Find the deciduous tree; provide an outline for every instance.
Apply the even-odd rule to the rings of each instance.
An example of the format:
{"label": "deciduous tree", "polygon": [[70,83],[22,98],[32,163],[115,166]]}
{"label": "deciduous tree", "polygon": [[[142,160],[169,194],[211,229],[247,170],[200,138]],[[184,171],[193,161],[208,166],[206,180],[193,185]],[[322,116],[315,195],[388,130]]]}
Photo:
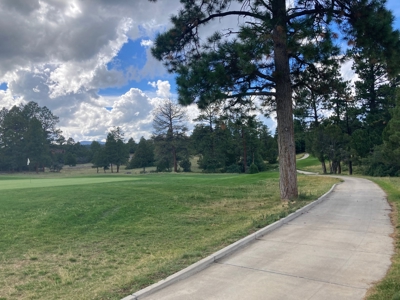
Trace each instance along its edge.
{"label": "deciduous tree", "polygon": [[186,126],[187,117],[185,109],[171,100],[164,100],[155,110],[153,116],[154,139],[156,143],[156,155],[159,162],[168,169],[172,165],[174,172],[177,172],[178,160],[178,153],[181,148],[185,148],[188,146],[183,144],[186,138],[187,127]]}

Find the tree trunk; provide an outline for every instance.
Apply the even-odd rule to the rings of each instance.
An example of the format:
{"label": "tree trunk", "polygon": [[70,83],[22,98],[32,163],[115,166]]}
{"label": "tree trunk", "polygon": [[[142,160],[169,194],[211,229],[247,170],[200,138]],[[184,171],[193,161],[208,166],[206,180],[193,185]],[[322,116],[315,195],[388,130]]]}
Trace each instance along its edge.
{"label": "tree trunk", "polygon": [[177,163],[176,154],[176,150],[174,146],[173,148],[173,158],[174,172],[177,172]]}
{"label": "tree trunk", "polygon": [[242,134],[243,148],[243,159],[244,173],[246,173],[247,169],[247,150],[245,137],[243,128],[242,130]]}
{"label": "tree trunk", "polygon": [[348,164],[349,171],[349,175],[352,175],[353,173],[352,161],[350,160]]}
{"label": "tree trunk", "polygon": [[111,162],[110,166],[111,170],[111,173],[113,173],[113,164]]}
{"label": "tree trunk", "polygon": [[325,161],[323,161],[321,162],[323,174],[327,174],[327,170],[326,166]]}
{"label": "tree trunk", "polygon": [[118,163],[117,165],[117,169],[116,173],[119,173],[119,169],[120,165]]}
{"label": "tree trunk", "polygon": [[342,161],[338,161],[338,174],[341,174],[342,173],[341,162]]}
{"label": "tree trunk", "polygon": [[275,72],[274,77],[276,85],[276,104],[278,136],[279,158],[280,180],[280,195],[282,200],[294,199],[298,197],[297,180],[295,152],[294,132],[292,106],[292,89],[290,77],[290,73],[289,58],[287,46],[286,9],[286,1],[278,0],[272,0],[273,21],[275,25],[273,32]]}

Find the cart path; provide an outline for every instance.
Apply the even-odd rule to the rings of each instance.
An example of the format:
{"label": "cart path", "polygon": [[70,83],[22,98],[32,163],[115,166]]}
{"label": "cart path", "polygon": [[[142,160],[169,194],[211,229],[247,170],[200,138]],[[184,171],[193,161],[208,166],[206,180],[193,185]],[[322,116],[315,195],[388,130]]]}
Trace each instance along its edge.
{"label": "cart path", "polygon": [[291,221],[224,259],[217,261],[207,268],[187,278],[175,283],[144,298],[137,298],[133,295],[125,299],[194,300],[206,299],[210,300],[261,299],[285,300],[296,299],[302,300],[333,299],[350,300],[363,299],[369,287],[375,282],[383,278],[391,264],[391,257],[394,251],[393,240],[390,236],[394,231],[389,216],[391,209],[382,190],[375,184],[365,179],[349,177],[341,177],[344,181],[335,188],[322,203],[317,205],[308,212]]}

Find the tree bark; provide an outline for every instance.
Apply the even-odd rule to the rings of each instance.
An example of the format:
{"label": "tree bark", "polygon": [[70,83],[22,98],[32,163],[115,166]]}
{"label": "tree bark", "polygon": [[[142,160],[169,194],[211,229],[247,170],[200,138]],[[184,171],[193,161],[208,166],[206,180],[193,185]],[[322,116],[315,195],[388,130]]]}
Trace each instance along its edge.
{"label": "tree bark", "polygon": [[278,136],[279,158],[280,180],[280,195],[282,200],[287,200],[294,199],[298,197],[295,151],[294,132],[292,106],[292,88],[290,76],[289,56],[287,46],[286,9],[286,1],[278,0],[273,0],[272,3],[273,18],[275,26],[273,30],[274,53],[275,71],[274,77],[276,85],[276,104]]}
{"label": "tree bark", "polygon": [[349,171],[349,175],[352,175],[353,174],[353,170],[352,161],[350,160],[348,165]]}
{"label": "tree bark", "polygon": [[173,160],[174,168],[174,172],[177,172],[177,163],[176,154],[176,150],[174,146],[173,149]]}
{"label": "tree bark", "polygon": [[242,133],[243,149],[243,161],[244,173],[246,173],[247,169],[247,150],[245,137],[243,127],[242,129]]}
{"label": "tree bark", "polygon": [[326,166],[325,161],[322,161],[321,163],[323,174],[327,174],[327,170]]}

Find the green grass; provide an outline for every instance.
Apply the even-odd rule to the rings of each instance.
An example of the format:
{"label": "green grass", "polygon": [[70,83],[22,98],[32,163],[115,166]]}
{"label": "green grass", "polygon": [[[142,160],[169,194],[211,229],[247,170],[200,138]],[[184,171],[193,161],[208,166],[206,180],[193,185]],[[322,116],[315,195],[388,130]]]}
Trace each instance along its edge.
{"label": "green grass", "polygon": [[308,158],[296,161],[296,165],[297,169],[305,171],[320,173],[321,173],[322,169],[321,164],[318,160],[317,158],[310,156]]}
{"label": "green grass", "polygon": [[114,182],[129,181],[136,180],[140,180],[140,178],[124,177],[118,177],[112,176],[106,177],[88,177],[66,178],[56,178],[44,179],[38,178],[26,179],[28,178],[20,179],[10,178],[2,179],[0,176],[0,190],[18,189],[33,188],[53,187],[62,186],[67,186],[105,183]]}
{"label": "green grass", "polygon": [[299,187],[303,200],[284,206],[279,198],[279,184],[278,173],[261,173],[253,175],[163,174],[152,174],[139,176],[127,175],[103,175],[82,177],[52,178],[47,174],[29,179],[34,175],[0,176],[1,193],[0,200],[0,299],[76,299],[78,294],[80,299],[119,299],[137,290],[160,280],[287,214],[326,192],[336,180],[331,178],[299,176]]}
{"label": "green grass", "polygon": [[393,208],[392,217],[392,221],[395,227],[395,232],[393,236],[395,239],[395,254],[392,258],[392,266],[384,279],[369,292],[368,300],[395,300],[400,299],[400,231],[399,233],[400,225],[400,217],[399,213],[400,209],[400,178],[392,178],[389,177],[385,178],[368,178],[377,183],[386,193],[389,201]]}

